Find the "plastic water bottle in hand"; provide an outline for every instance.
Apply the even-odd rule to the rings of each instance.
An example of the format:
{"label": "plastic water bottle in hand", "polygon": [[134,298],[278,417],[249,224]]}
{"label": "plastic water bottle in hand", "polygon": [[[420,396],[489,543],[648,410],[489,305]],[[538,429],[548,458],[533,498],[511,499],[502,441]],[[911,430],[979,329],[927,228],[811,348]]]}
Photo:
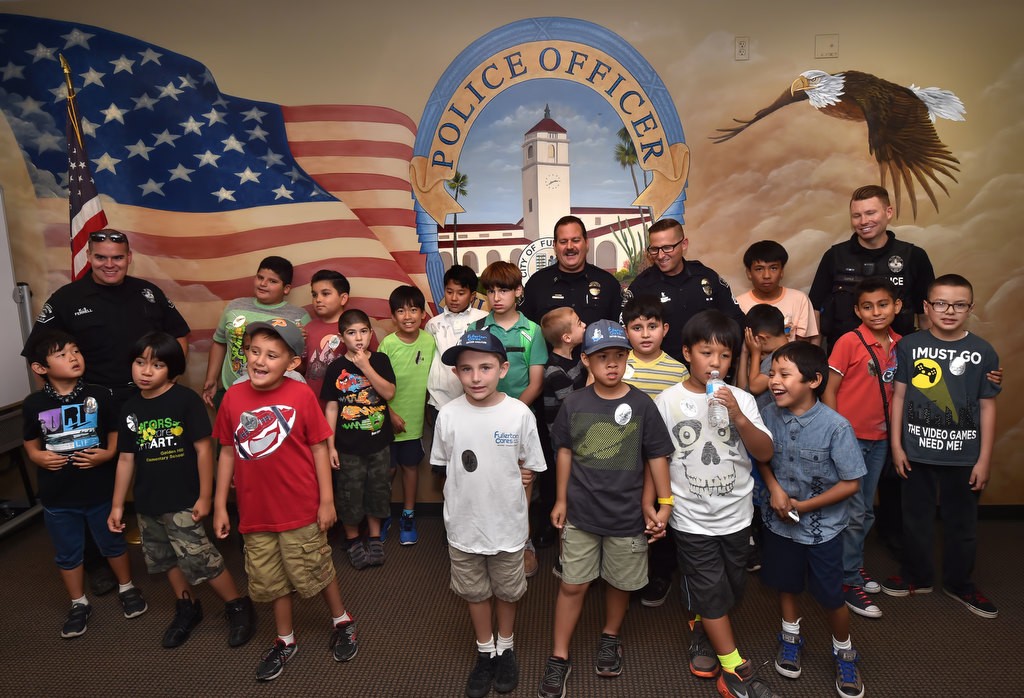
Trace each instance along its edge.
{"label": "plastic water bottle in hand", "polygon": [[720,388],[724,388],[726,385],[724,381],[720,379],[718,370],[711,371],[711,378],[706,384],[706,393],[708,404],[708,424],[713,428],[720,428],[729,425],[729,416],[726,406],[718,399],[714,397],[714,393]]}

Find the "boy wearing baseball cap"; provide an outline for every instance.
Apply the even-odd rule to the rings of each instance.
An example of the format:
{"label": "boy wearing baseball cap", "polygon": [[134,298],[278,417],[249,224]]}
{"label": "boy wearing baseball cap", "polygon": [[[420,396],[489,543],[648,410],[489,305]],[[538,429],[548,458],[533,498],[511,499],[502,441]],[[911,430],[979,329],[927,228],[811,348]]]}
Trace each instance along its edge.
{"label": "boy wearing baseball cap", "polygon": [[[500,693],[512,692],[518,685],[518,667],[514,651],[514,624],[517,602],[527,589],[523,558],[528,528],[528,504],[524,488],[538,472],[546,469],[534,415],[525,404],[497,390],[499,381],[509,369],[505,345],[487,329],[470,329],[442,355],[442,362],[451,367],[464,389],[464,394],[445,404],[438,413],[430,459],[433,469],[446,475],[443,513],[451,563],[451,590],[467,601],[477,643],[477,661],[467,681],[466,694],[469,698],[483,698],[493,686]],[[496,618],[497,638],[493,637],[492,613]]]}
{"label": "boy wearing baseball cap", "polygon": [[285,378],[285,371],[298,367],[305,344],[298,326],[280,317],[247,325],[246,369],[251,380],[230,386],[218,411],[213,435],[221,445],[214,508],[214,532],[221,539],[230,532],[227,502],[230,486],[235,485],[239,518],[238,528],[244,539],[250,598],[256,602],[272,602],[277,635],[274,645],[260,658],[255,678],[265,682],[277,678],[297,650],[293,624],[292,591],[305,598],[320,594],[330,610],[332,631],[330,645],[333,658],[341,663],[352,659],[357,652],[356,624],[342,602],[326,532],[336,519],[330,471],[328,439],[332,433],[312,391],[306,385]]}
{"label": "boy wearing baseball cap", "polygon": [[[564,697],[566,680],[571,671],[569,646],[589,585],[600,576],[605,580],[605,623],[598,645],[595,668],[598,675],[612,678],[622,673],[623,653],[620,632],[632,592],[648,584],[647,539],[663,537],[673,506],[667,456],[674,451],[669,433],[650,396],[622,381],[631,348],[625,329],[617,323],[602,319],[587,326],[582,347],[582,359],[593,378],[593,384],[567,395],[551,429],[552,443],[557,453],[557,495],[551,518],[552,524],[563,531],[562,576],[555,612],[553,654],[549,657],[538,693],[541,698]],[[649,468],[654,488],[645,488],[645,472]],[[655,511],[655,492],[661,508]]]}

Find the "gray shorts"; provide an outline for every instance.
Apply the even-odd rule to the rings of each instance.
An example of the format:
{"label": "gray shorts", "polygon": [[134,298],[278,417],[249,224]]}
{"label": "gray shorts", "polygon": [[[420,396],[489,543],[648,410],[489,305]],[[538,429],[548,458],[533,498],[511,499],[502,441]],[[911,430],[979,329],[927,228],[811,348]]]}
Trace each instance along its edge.
{"label": "gray shorts", "polygon": [[450,587],[453,592],[468,602],[477,603],[489,599],[492,595],[505,602],[514,603],[524,595],[527,589],[524,565],[524,550],[513,552],[501,552],[491,555],[468,553],[449,545],[449,554],[451,562],[451,578]]}
{"label": "gray shorts", "polygon": [[586,584],[600,577],[614,587],[624,591],[633,591],[643,588],[648,582],[648,541],[643,534],[625,537],[603,536],[578,529],[570,523],[566,523],[562,535],[562,580],[568,584]]}
{"label": "gray shorts", "polygon": [[188,583],[194,586],[220,575],[225,568],[223,557],[209,540],[202,522],[192,521],[191,511],[180,511],[154,516],[137,514],[142,543],[142,549],[148,573],[153,574],[165,572],[175,567],[180,568]]}
{"label": "gray shorts", "polygon": [[335,489],[335,506],[339,520],[346,525],[358,525],[366,515],[378,518],[386,518],[390,515],[391,481],[389,476],[390,458],[390,447],[385,447],[379,451],[366,455],[357,455],[341,452],[338,455],[340,463]]}

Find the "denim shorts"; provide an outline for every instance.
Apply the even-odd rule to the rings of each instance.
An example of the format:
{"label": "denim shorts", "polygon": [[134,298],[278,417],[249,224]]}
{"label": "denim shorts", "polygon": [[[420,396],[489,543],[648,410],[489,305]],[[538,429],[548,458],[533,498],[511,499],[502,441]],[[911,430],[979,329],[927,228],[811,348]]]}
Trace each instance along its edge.
{"label": "denim shorts", "polygon": [[124,554],[127,549],[123,534],[111,532],[107,525],[107,519],[110,513],[111,504],[108,500],[98,504],[84,507],[44,507],[44,522],[56,550],[55,561],[59,569],[70,570],[83,564],[85,532],[89,530],[102,555],[108,558],[117,557]]}
{"label": "denim shorts", "polygon": [[762,544],[762,559],[761,580],[767,586],[783,593],[800,594],[806,588],[824,609],[833,610],[844,606],[845,601],[842,590],[843,578],[842,554],[843,550],[842,535],[838,535],[827,541],[817,544],[802,544],[765,529]]}

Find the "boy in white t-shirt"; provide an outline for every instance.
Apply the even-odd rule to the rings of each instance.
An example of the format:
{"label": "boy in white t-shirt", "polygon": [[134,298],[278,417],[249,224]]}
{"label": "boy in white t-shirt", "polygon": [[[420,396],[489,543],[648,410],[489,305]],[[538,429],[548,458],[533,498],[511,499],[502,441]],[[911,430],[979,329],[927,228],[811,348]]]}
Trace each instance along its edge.
{"label": "boy in white t-shirt", "polygon": [[[505,345],[487,329],[467,329],[456,345],[443,352],[442,361],[452,368],[466,392],[440,409],[437,419],[430,461],[435,471],[444,472],[444,521],[449,547],[452,591],[467,601],[477,643],[477,662],[469,676],[465,694],[470,698],[483,698],[493,686],[499,694],[514,691],[518,684],[518,668],[513,647],[516,604],[527,588],[523,559],[528,530],[528,503],[524,488],[536,473],[546,469],[534,415],[523,403],[497,390],[498,381],[509,371]],[[492,613],[497,619],[497,641],[493,635]]]}

